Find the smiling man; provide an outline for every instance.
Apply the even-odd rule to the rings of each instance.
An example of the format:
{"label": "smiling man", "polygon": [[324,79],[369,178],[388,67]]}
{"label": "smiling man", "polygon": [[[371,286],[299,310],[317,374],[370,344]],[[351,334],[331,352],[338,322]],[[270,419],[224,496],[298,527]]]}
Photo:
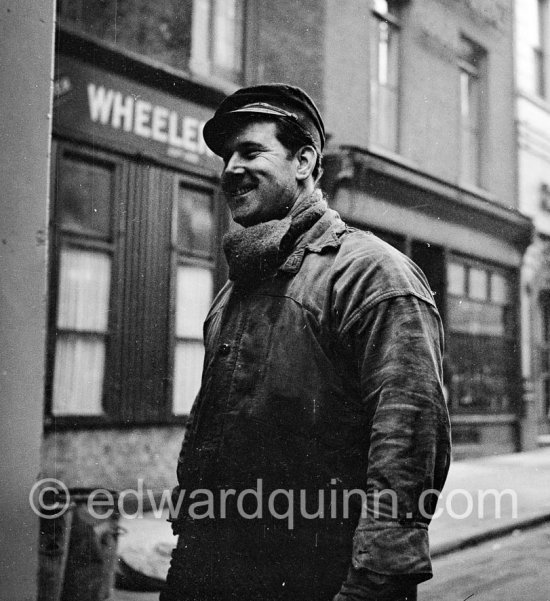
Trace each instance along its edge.
{"label": "smiling man", "polygon": [[202,384],[188,423],[177,470],[179,485],[173,493],[179,511],[172,518],[174,531],[179,537],[161,601],[306,601],[416,600],[416,585],[431,577],[427,529],[449,465],[449,424],[441,383],[442,328],[425,275],[410,260],[371,234],[350,228],[329,208],[318,185],[325,134],[322,118],[310,97],[299,88],[281,84],[267,84],[239,90],[224,100],[203,131],[206,144],[223,159],[222,190],[234,221],[243,227],[224,236],[224,249],[229,267],[229,280],[214,301],[205,323],[205,356]]}

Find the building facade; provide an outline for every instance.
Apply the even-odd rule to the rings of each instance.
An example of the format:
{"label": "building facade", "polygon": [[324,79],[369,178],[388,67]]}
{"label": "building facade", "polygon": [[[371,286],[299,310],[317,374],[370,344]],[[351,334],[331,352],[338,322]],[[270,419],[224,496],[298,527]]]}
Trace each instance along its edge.
{"label": "building facade", "polygon": [[175,483],[175,467],[187,415],[200,383],[203,319],[213,296],[226,277],[220,242],[230,220],[216,192],[222,163],[205,147],[200,129],[221,99],[239,86],[266,81],[288,81],[306,89],[322,109],[329,135],[323,183],[332,206],[351,224],[374,231],[412,257],[427,273],[448,332],[445,377],[453,426],[456,458],[521,449],[525,412],[522,376],[519,286],[523,254],[531,239],[531,220],[517,209],[512,0],[473,2],[469,0],[333,0],[319,1],[215,0],[109,1],[59,0],[56,51],[50,227],[49,304],[46,398],[42,474],[61,479],[68,485],[161,491]]}
{"label": "building facade", "polygon": [[548,0],[528,0],[524,2],[516,2],[515,33],[517,110],[519,205],[522,212],[533,220],[534,232],[532,241],[525,254],[522,272],[522,293],[524,346],[528,351],[524,358],[524,375],[529,387],[529,431],[525,442],[548,444],[550,440],[550,8]]}
{"label": "building facade", "polygon": [[266,80],[289,80],[304,87],[322,105],[322,49],[323,6],[312,0],[299,3],[237,0],[87,1],[58,1],[54,106],[48,345],[43,476],[60,478],[67,486],[162,490],[175,484],[175,468],[187,415],[199,387],[203,354],[202,323],[214,295],[227,277],[219,243],[229,221],[225,206],[216,195],[222,163],[203,143],[202,126],[225,95],[240,86]]}
{"label": "building facade", "polygon": [[[434,291],[446,329],[445,379],[453,430],[455,458],[519,450],[525,413],[521,365],[519,282],[523,253],[530,240],[531,222],[517,210],[513,69],[513,3],[508,0],[473,2],[466,0],[385,0],[332,2],[327,0],[325,111],[327,128],[332,136],[326,162],[325,184],[333,205],[350,223],[372,230],[413,258],[425,272]],[[346,44],[337,43],[346,36]]]}

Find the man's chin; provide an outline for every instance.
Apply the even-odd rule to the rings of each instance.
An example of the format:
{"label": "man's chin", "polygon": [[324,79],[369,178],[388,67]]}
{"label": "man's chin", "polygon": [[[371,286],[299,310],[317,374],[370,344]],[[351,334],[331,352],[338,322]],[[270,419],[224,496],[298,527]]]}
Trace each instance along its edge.
{"label": "man's chin", "polygon": [[250,216],[237,215],[233,214],[232,217],[233,221],[240,226],[245,228],[250,227],[257,224],[261,222],[261,221]]}
{"label": "man's chin", "polygon": [[249,227],[256,224],[261,222],[261,217],[257,215],[255,211],[251,210],[245,203],[240,204],[236,203],[232,209],[230,205],[231,216],[234,222],[243,227]]}

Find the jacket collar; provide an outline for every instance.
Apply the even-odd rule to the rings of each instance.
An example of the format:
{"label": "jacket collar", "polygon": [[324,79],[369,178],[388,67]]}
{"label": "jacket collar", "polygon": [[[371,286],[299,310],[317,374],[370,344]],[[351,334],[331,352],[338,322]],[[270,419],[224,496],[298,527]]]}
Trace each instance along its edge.
{"label": "jacket collar", "polygon": [[338,213],[331,209],[327,209],[319,221],[298,240],[296,247],[283,264],[279,267],[279,271],[293,275],[297,273],[301,267],[305,256],[307,252],[320,253],[327,248],[339,248],[341,244],[340,238],[342,234],[346,229],[346,225],[341,219]]}

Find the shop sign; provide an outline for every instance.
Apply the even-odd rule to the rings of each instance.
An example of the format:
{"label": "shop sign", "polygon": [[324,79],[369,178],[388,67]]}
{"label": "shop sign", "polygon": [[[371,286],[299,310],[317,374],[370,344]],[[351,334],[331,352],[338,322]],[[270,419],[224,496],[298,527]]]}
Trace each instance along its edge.
{"label": "shop sign", "polygon": [[54,127],[81,133],[100,140],[132,147],[138,152],[144,152],[202,165],[219,171],[222,163],[206,146],[202,134],[203,125],[213,112],[210,108],[159,91],[131,80],[68,57],[61,56],[57,65],[54,89]]}

